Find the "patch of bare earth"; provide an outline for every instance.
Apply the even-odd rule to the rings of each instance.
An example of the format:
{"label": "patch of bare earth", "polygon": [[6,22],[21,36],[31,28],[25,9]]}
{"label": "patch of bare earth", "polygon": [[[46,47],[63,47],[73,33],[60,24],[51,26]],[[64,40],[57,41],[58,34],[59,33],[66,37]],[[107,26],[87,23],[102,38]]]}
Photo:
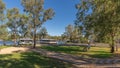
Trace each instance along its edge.
{"label": "patch of bare earth", "polygon": [[20,52],[24,52],[29,51],[29,48],[23,47],[7,47],[9,48],[5,48],[0,50],[0,54],[8,54]]}

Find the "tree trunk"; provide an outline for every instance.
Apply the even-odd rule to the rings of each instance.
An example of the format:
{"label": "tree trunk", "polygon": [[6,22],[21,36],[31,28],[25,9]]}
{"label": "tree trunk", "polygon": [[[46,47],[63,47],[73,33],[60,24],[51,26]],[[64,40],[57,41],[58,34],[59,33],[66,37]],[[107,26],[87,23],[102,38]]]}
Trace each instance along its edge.
{"label": "tree trunk", "polygon": [[34,35],[33,39],[34,43],[33,44],[33,48],[37,47],[36,46],[36,28],[34,28]]}
{"label": "tree trunk", "polygon": [[[36,33],[34,33],[33,42],[34,40],[33,47],[34,49],[36,46]],[[36,32],[35,29],[34,32]]]}
{"label": "tree trunk", "polygon": [[111,53],[114,53],[115,51],[114,46],[111,46]]}
{"label": "tree trunk", "polygon": [[116,43],[116,51],[118,51],[118,45]]}
{"label": "tree trunk", "polygon": [[114,36],[110,37],[112,38],[111,50],[111,53],[114,53],[115,52],[114,41]]}
{"label": "tree trunk", "polygon": [[16,32],[15,30],[14,37],[14,46],[16,46]]}
{"label": "tree trunk", "polygon": [[71,42],[72,42],[72,38],[71,35],[69,39],[70,41]]}
{"label": "tree trunk", "polygon": [[117,39],[116,44],[116,51],[118,51],[119,39]]}
{"label": "tree trunk", "polygon": [[36,48],[36,29],[35,24],[36,20],[34,23],[34,30],[33,39],[34,43],[33,44],[33,48]]}

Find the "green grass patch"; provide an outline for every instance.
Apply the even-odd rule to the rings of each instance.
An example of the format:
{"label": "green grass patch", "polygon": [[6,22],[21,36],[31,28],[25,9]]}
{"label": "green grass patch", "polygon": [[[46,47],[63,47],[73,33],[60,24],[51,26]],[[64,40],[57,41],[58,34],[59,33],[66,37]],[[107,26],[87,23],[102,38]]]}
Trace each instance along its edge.
{"label": "green grass patch", "polygon": [[1,49],[6,48],[11,46],[5,46],[1,45],[0,48]]}
{"label": "green grass patch", "polygon": [[110,53],[110,48],[104,47],[91,47],[90,50],[89,50],[86,52],[83,51],[83,47],[77,46],[43,46],[39,48],[45,49],[49,51],[53,51],[58,52],[71,54],[85,57],[87,57],[91,58],[89,57],[94,58],[109,58],[114,56],[112,55],[114,54]]}
{"label": "green grass patch", "polygon": [[71,66],[71,65],[61,61],[55,59],[51,59],[43,56],[38,53],[32,52],[28,52],[24,53],[16,53],[12,54],[0,55],[0,68],[70,68]]}

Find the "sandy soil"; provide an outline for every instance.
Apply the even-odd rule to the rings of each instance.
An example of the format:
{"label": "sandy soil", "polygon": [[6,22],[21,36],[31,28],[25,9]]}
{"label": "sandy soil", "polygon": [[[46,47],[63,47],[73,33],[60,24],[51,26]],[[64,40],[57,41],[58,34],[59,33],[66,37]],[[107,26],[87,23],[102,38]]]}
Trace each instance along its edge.
{"label": "sandy soil", "polygon": [[5,48],[0,50],[0,54],[10,54],[16,52],[22,52],[29,51],[29,48],[21,47],[7,47],[9,48]]}

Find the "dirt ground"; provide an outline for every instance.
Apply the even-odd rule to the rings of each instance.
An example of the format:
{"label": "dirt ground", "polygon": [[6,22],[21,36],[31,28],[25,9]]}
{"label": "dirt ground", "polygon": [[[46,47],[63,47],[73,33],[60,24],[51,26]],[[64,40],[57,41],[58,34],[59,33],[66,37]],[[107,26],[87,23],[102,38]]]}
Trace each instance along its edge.
{"label": "dirt ground", "polygon": [[[12,54],[12,53],[17,53],[17,52],[27,52],[27,51],[34,51],[34,52],[37,52],[42,54],[44,52],[44,50],[37,50],[37,49],[32,49],[28,47],[8,47],[8,48],[5,48],[0,50],[0,54]],[[107,65],[105,64],[105,65],[100,65],[100,64],[97,64],[97,65],[96,64],[78,64],[78,63],[73,63],[73,65],[74,67],[73,68],[120,68],[120,64],[107,64]],[[65,56],[64,54],[63,57],[61,57],[63,55],[58,53],[53,53],[53,55],[51,55],[52,52],[45,51],[45,53],[44,53],[45,54],[45,56],[51,57],[53,58],[56,57],[57,59],[59,59],[61,58],[64,59],[64,61],[68,60],[69,57],[72,59],[72,57],[69,56],[68,58],[64,58]],[[69,62],[72,61],[69,59]],[[77,61],[81,61],[81,60],[77,60]],[[46,53],[46,54],[45,53]],[[50,54],[49,54],[50,53]],[[54,54],[55,54],[55,55]],[[74,59],[74,58],[73,59]]]}
{"label": "dirt ground", "polygon": [[29,51],[29,48],[21,47],[7,47],[9,48],[4,48],[0,50],[0,54],[10,54],[16,52],[22,52]]}

